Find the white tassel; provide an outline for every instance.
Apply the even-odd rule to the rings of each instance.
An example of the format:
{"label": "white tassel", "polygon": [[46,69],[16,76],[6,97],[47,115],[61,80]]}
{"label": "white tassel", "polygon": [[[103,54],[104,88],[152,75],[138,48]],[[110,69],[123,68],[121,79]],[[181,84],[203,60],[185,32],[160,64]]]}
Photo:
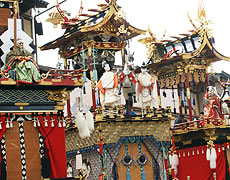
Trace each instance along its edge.
{"label": "white tassel", "polygon": [[217,154],[215,148],[211,148],[211,159],[209,160],[214,159],[218,158],[217,157]]}
{"label": "white tassel", "polygon": [[77,154],[76,157],[76,169],[82,169],[83,168],[82,161],[82,155],[81,154]]}
{"label": "white tassel", "polygon": [[208,160],[209,162],[211,154],[210,148],[207,148],[206,155],[206,160]]}
{"label": "white tassel", "polygon": [[195,155],[194,150],[192,147],[192,155],[194,156]]}
{"label": "white tassel", "polygon": [[80,112],[78,112],[75,117],[75,118],[79,132],[80,137],[84,138],[85,137],[89,137],[90,135],[90,134],[87,121],[86,120],[84,115]]}
{"label": "white tassel", "polygon": [[33,120],[33,123],[34,127],[37,127],[36,122],[36,120]]}
{"label": "white tassel", "polygon": [[222,151],[226,150],[225,149],[223,145],[222,147]]}
{"label": "white tassel", "polygon": [[6,121],[6,128],[10,128],[9,121]]}
{"label": "white tassel", "polygon": [[204,154],[203,145],[202,147],[202,154]]}
{"label": "white tassel", "polygon": [[1,126],[2,122],[0,122],[0,129],[2,129],[2,124]]}
{"label": "white tassel", "polygon": [[66,121],[67,120],[63,119],[63,127],[66,127]]}
{"label": "white tassel", "polygon": [[188,158],[190,155],[189,149],[188,148]]}
{"label": "white tassel", "polygon": [[185,157],[185,150],[183,150],[183,157]]}
{"label": "white tassel", "polygon": [[172,167],[177,167],[179,164],[179,159],[177,154],[173,154],[172,159]]}
{"label": "white tassel", "polygon": [[216,180],[216,173],[214,171],[213,176],[214,180]]}
{"label": "white tassel", "polygon": [[215,148],[211,148],[210,162],[210,167],[211,169],[215,169],[216,167],[216,160],[217,156]]}
{"label": "white tassel", "polygon": [[178,157],[180,158],[181,157],[180,150],[179,151]]}
{"label": "white tassel", "polygon": [[227,143],[227,149],[229,149],[229,143]]}
{"label": "white tassel", "polygon": [[44,125],[46,127],[48,127],[48,123],[46,119],[43,121],[45,122]]}
{"label": "white tassel", "polygon": [[61,122],[59,119],[58,126],[60,129],[62,127]]}
{"label": "white tassel", "polygon": [[89,130],[92,131],[94,130],[94,123],[93,114],[89,111],[88,111],[85,116],[87,121]]}
{"label": "white tassel", "polygon": [[54,127],[54,123],[51,119],[51,127]]}
{"label": "white tassel", "polygon": [[218,152],[220,152],[220,146],[218,144]]}
{"label": "white tassel", "polygon": [[38,118],[37,121],[37,126],[40,127],[40,122]]}
{"label": "white tassel", "polygon": [[172,156],[173,155],[169,154],[169,164],[172,165]]}
{"label": "white tassel", "polygon": [[210,167],[211,169],[215,169],[216,167],[216,160],[210,160]]}
{"label": "white tassel", "polygon": [[10,123],[10,128],[13,128],[13,124],[11,120]]}
{"label": "white tassel", "polygon": [[199,155],[199,147],[197,147],[197,155]]}

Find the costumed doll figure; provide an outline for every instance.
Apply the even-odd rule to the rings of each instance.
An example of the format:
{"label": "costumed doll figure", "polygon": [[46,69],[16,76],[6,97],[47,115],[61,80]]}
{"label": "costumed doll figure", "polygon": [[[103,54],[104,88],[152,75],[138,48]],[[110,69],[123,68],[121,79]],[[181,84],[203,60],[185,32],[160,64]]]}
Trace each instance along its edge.
{"label": "costumed doll figure", "polygon": [[23,83],[31,84],[35,82],[37,83],[40,82],[41,78],[38,68],[38,67],[32,57],[32,54],[31,54],[25,49],[23,45],[23,41],[20,39],[18,39],[17,42],[17,46],[7,54],[5,64],[4,71],[5,69],[4,73],[8,73],[10,77],[18,82]]}
{"label": "costumed doll figure", "polygon": [[213,86],[208,86],[207,89],[206,93],[205,93],[203,101],[204,111],[204,118],[207,119],[216,119],[214,120],[220,119],[224,119],[224,116],[222,112],[221,102],[219,97],[218,96],[215,92],[215,90]]}
{"label": "costumed doll figure", "polygon": [[100,101],[102,106],[104,107],[105,105],[108,106],[115,107],[121,105],[121,98],[119,94],[118,96],[118,78],[117,74],[111,71],[110,66],[107,62],[108,61],[103,60],[102,65],[105,71],[100,79],[97,84],[97,88],[99,89],[100,93]]}
{"label": "costumed doll figure", "polygon": [[146,108],[146,106],[154,107],[154,103],[153,90],[155,81],[153,77],[147,72],[147,69],[144,63],[143,64],[141,68],[141,72],[139,76],[138,75],[137,94],[138,102],[140,102],[142,108]]}

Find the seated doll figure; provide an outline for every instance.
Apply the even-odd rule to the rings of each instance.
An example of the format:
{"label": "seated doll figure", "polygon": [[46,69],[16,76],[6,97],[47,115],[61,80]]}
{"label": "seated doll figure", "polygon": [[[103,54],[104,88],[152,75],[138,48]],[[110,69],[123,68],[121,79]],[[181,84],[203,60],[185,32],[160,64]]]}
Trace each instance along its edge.
{"label": "seated doll figure", "polygon": [[110,70],[110,65],[104,60],[103,59],[102,66],[105,71],[100,79],[97,84],[97,88],[99,89],[100,93],[100,101],[102,106],[104,107],[105,105],[108,106],[115,107],[121,105],[121,98],[118,94],[118,78],[117,74],[111,71]]}
{"label": "seated doll figure", "polygon": [[218,96],[215,92],[215,90],[213,86],[208,86],[207,89],[206,93],[205,93],[203,101],[204,111],[204,119],[216,119],[214,120],[220,119],[224,119],[224,116],[222,112],[221,104],[220,100]]}
{"label": "seated doll figure", "polygon": [[25,49],[23,45],[23,41],[20,39],[18,39],[17,42],[17,46],[7,54],[5,64],[4,73],[8,73],[12,79],[16,80],[17,82],[31,84],[35,82],[37,83],[40,82],[41,79],[38,67],[33,59],[31,54]]}
{"label": "seated doll figure", "polygon": [[143,64],[141,68],[141,72],[139,76],[138,76],[137,93],[138,102],[140,103],[142,108],[146,108],[146,106],[148,106],[153,107],[154,105],[153,89],[154,85],[154,79],[147,71],[147,69],[145,65]]}

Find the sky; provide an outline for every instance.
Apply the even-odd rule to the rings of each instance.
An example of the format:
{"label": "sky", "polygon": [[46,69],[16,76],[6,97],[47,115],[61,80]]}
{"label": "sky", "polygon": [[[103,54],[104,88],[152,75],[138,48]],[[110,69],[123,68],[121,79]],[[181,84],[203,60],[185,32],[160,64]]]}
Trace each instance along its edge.
{"label": "sky", "polygon": [[[197,12],[199,0],[122,0],[117,0],[117,4],[120,5],[125,12],[127,21],[133,26],[139,29],[147,30],[148,26],[150,27],[152,31],[158,39],[161,39],[166,28],[166,35],[165,39],[170,39],[169,36],[177,36],[181,33],[188,33],[189,30],[194,30],[187,17],[187,11],[193,19],[197,18]],[[215,47],[222,55],[230,57],[230,45],[229,47],[230,38],[229,34],[230,30],[230,13],[229,9],[230,5],[230,0],[204,0],[204,4],[206,11],[206,18],[214,23],[209,25],[212,30],[212,32],[215,39]],[[44,20],[48,18],[49,13],[53,11],[54,9],[37,17],[37,20],[43,23],[43,35],[37,37],[38,47],[63,35],[64,32],[59,25],[58,28],[53,28],[52,24]],[[146,37],[141,35],[131,40],[129,48],[131,52],[135,52],[135,65],[141,65],[143,61],[147,61],[147,48],[137,40]],[[54,67],[56,66],[58,59],[58,51],[57,50],[52,50],[42,51],[38,53],[38,63],[44,65]],[[71,13],[71,17],[75,17],[79,9],[81,0],[68,0],[60,5],[62,9]],[[212,65],[215,72],[220,73],[218,72],[224,71],[230,74],[230,62],[220,61]],[[104,3],[106,2],[103,0],[82,0],[83,6],[84,8],[83,13],[87,13],[87,9],[92,8],[97,8],[97,4]],[[49,7],[54,6],[57,0],[49,0]],[[43,9],[39,10],[43,12]]]}

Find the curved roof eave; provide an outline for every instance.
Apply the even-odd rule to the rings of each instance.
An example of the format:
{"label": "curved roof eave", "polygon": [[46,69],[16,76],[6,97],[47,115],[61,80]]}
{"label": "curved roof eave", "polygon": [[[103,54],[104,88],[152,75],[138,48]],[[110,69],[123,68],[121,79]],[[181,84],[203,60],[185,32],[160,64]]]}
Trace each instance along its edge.
{"label": "curved roof eave", "polygon": [[[114,14],[118,12],[118,8],[114,6],[118,6],[116,4],[112,4],[106,9],[105,10],[105,11],[109,10],[108,11],[102,20],[96,24],[95,24],[91,26],[82,26],[79,31],[77,31],[70,33],[66,33],[62,36],[46,44],[41,47],[40,46],[40,50],[45,50],[58,48],[60,43],[61,43],[60,41],[62,40],[63,42],[66,41],[65,39],[78,33],[78,32],[85,33],[89,32],[90,31],[96,31],[94,30],[103,26],[103,25],[107,23]],[[138,29],[130,25],[129,26],[128,28],[133,32],[134,32],[132,36],[130,37],[132,38],[140,34],[146,34],[147,31],[145,30]],[[88,19],[84,20],[87,21]],[[59,44],[58,41],[60,42]]]}
{"label": "curved roof eave", "polygon": [[230,61],[230,57],[224,56],[216,50],[212,44],[209,40],[208,35],[207,37],[207,32],[205,32],[203,37],[203,41],[199,48],[197,48],[194,52],[190,53],[186,53],[182,55],[182,58],[185,59],[189,59],[194,57],[201,53],[202,51],[205,47],[206,44],[208,47],[219,60],[223,60]]}

